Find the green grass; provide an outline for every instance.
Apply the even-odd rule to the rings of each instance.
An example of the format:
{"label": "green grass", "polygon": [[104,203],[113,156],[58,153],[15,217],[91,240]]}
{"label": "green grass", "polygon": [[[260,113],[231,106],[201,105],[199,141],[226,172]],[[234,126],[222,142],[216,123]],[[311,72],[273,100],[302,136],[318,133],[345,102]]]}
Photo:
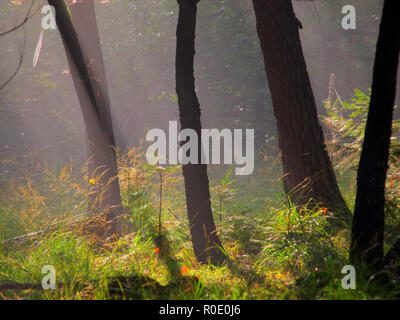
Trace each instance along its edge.
{"label": "green grass", "polygon": [[162,218],[163,245],[158,245],[159,170],[145,165],[137,150],[120,157],[120,184],[126,214],[121,221],[122,236],[104,241],[91,233],[90,220],[86,215],[86,192],[84,171],[75,169],[73,165],[44,168],[41,175],[34,178],[28,173],[2,181],[5,188],[0,197],[0,235],[4,239],[47,228],[49,230],[20,243],[2,243],[0,247],[0,283],[9,282],[40,284],[44,275],[41,271],[43,266],[51,265],[56,269],[56,290],[29,289],[21,290],[0,290],[0,299],[395,299],[399,297],[399,286],[381,275],[368,276],[362,271],[357,276],[357,289],[345,290],[341,285],[343,266],[347,264],[350,236],[348,227],[333,236],[327,232],[330,213],[316,205],[300,210],[283,202],[278,179],[271,182],[271,168],[264,167],[253,180],[234,180],[229,173],[211,172],[211,191],[214,216],[228,262],[220,267],[201,265],[196,262],[189,236],[182,177],[179,168],[171,168],[162,171],[164,183]]}

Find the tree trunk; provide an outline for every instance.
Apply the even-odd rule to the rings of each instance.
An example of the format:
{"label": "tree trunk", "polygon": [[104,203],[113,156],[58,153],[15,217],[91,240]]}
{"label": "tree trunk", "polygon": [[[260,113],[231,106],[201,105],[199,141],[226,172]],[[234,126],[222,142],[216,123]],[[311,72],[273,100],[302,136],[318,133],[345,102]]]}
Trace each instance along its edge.
{"label": "tree trunk", "polygon": [[56,21],[65,49],[70,70],[81,108],[86,129],[88,148],[88,170],[90,191],[89,196],[89,212],[104,214],[108,225],[105,231],[106,237],[118,232],[116,217],[122,213],[122,207],[118,177],[118,173],[109,97],[105,71],[99,38],[93,0],[86,0],[70,6],[71,17],[64,1],[48,0],[48,3],[56,8]]}
{"label": "tree trunk", "polygon": [[282,153],[282,158],[285,192],[296,205],[304,205],[311,198],[336,212],[338,217],[348,218],[350,214],[345,202],[341,196],[331,162],[325,147],[322,129],[319,123],[315,101],[301,45],[299,34],[300,23],[296,17],[290,0],[253,0],[258,33],[264,58],[266,71],[272,99],[274,113],[277,124],[279,146]]}
{"label": "tree trunk", "polygon": [[177,30],[176,65],[176,90],[178,98],[180,120],[182,129],[190,128],[197,132],[199,145],[199,164],[191,164],[183,165],[183,173],[185,184],[186,199],[190,229],[194,252],[199,262],[206,263],[218,264],[223,261],[223,257],[222,253],[217,246],[221,247],[221,243],[217,233],[212,213],[211,206],[207,168],[206,164],[200,164],[201,152],[201,134],[200,107],[197,96],[195,92],[194,67],[195,43],[195,37],[197,6],[198,0],[178,0],[179,8],[179,16]]}
{"label": "tree trunk", "polygon": [[357,191],[352,230],[352,239],[350,255],[352,261],[356,263],[365,263],[377,269],[382,266],[383,254],[384,210],[385,183],[388,164],[392,126],[392,121],[396,89],[397,70],[399,61],[400,37],[400,21],[398,17],[400,10],[400,4],[398,0],[385,0],[377,45],[373,75],[371,98],[364,139],[358,171],[357,182]]}

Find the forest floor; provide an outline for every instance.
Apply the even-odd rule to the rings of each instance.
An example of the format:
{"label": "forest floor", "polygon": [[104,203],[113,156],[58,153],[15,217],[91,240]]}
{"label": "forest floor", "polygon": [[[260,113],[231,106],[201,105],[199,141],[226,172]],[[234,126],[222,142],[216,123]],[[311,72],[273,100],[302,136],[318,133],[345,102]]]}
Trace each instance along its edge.
{"label": "forest floor", "polygon": [[[120,184],[126,214],[121,219],[121,236],[105,240],[95,236],[102,219],[91,219],[86,216],[87,176],[72,164],[53,166],[36,163],[27,171],[2,178],[0,198],[0,257],[0,299],[399,299],[400,287],[392,282],[376,281],[377,277],[366,277],[357,273],[357,289],[343,289],[341,269],[347,264],[350,235],[348,226],[332,236],[327,230],[330,212],[311,202],[307,209],[299,210],[284,201],[280,187],[279,170],[271,159],[259,166],[255,177],[233,177],[229,171],[222,173],[211,170],[210,177],[213,210],[218,232],[222,240],[227,263],[218,267],[196,263],[189,235],[182,177],[179,166],[161,169],[146,165],[139,149],[120,156]],[[43,290],[41,284],[44,274],[42,268],[49,265],[55,268],[56,274],[56,290]],[[159,227],[160,175],[163,175],[163,187],[161,217],[162,242],[158,241]],[[344,192],[351,208],[355,192],[349,187]],[[38,231],[39,233],[9,241],[15,237]]]}

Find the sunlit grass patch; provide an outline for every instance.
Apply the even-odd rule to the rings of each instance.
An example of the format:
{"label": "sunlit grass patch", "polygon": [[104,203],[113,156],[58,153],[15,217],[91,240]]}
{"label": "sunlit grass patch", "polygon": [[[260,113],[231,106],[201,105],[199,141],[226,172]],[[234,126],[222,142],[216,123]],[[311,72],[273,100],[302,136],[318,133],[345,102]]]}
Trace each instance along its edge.
{"label": "sunlit grass patch", "polygon": [[[360,275],[356,290],[344,290],[341,285],[341,268],[347,264],[350,235],[348,228],[334,234],[328,231],[330,212],[312,202],[303,209],[282,201],[278,194],[275,201],[258,198],[260,184],[256,182],[244,192],[228,172],[211,182],[212,203],[217,230],[222,240],[227,263],[219,267],[199,264],[193,252],[186,212],[183,182],[179,167],[159,169],[145,163],[142,151],[136,149],[119,155],[119,172],[124,212],[119,221],[121,233],[118,237],[114,235],[106,239],[100,236],[105,221],[100,213],[93,216],[87,214],[87,195],[90,179],[85,175],[86,171],[71,164],[53,167],[43,166],[40,174],[26,172],[1,183],[6,187],[0,195],[0,283],[13,281],[20,284],[40,284],[43,277],[42,267],[49,264],[56,269],[56,290],[29,289],[19,290],[0,290],[0,298],[7,299],[238,299],[377,299],[399,296],[396,284],[389,288]],[[38,232],[10,242],[5,240],[32,232]],[[164,191],[160,195],[160,183]]]}

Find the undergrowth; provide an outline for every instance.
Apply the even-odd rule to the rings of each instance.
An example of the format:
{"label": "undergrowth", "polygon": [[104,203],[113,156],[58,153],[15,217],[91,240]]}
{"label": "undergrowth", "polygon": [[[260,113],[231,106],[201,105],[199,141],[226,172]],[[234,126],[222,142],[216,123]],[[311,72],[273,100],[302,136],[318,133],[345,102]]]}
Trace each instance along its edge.
{"label": "undergrowth", "polygon": [[[119,177],[124,213],[119,219],[121,235],[104,240],[92,232],[101,222],[101,217],[90,217],[87,212],[88,177],[85,170],[71,161],[63,166],[47,165],[44,161],[34,162],[27,169],[13,168],[13,162],[4,160],[2,164],[11,173],[0,176],[0,297],[4,299],[398,299],[400,286],[383,275],[361,271],[357,272],[357,285],[355,290],[342,288],[342,267],[347,265],[350,239],[350,225],[334,235],[328,231],[332,213],[312,202],[299,209],[286,200],[281,188],[279,157],[264,152],[259,158],[255,177],[234,178],[230,169],[222,173],[210,166],[210,187],[214,217],[228,263],[218,267],[198,264],[194,255],[190,238],[181,170],[179,166],[157,167],[147,165],[142,148],[118,152],[119,164]],[[367,96],[357,91],[355,101],[346,105],[338,99],[329,106],[331,128],[336,128],[331,145],[340,182],[354,174],[354,154],[359,152],[360,135],[364,130],[353,129],[362,125],[366,115],[360,105],[368,102]],[[398,232],[397,170],[394,164],[389,174],[387,217],[389,224],[386,237],[388,244]],[[56,271],[56,290],[43,290],[40,285],[43,278],[42,267],[52,265]],[[350,208],[355,194],[354,184],[341,184]],[[1,289],[4,284],[9,286],[26,284],[25,289]],[[348,134],[347,129],[359,132],[356,136]],[[396,153],[392,153],[392,163],[396,163]],[[338,139],[340,131],[347,139]],[[339,153],[344,162],[338,162]]]}

